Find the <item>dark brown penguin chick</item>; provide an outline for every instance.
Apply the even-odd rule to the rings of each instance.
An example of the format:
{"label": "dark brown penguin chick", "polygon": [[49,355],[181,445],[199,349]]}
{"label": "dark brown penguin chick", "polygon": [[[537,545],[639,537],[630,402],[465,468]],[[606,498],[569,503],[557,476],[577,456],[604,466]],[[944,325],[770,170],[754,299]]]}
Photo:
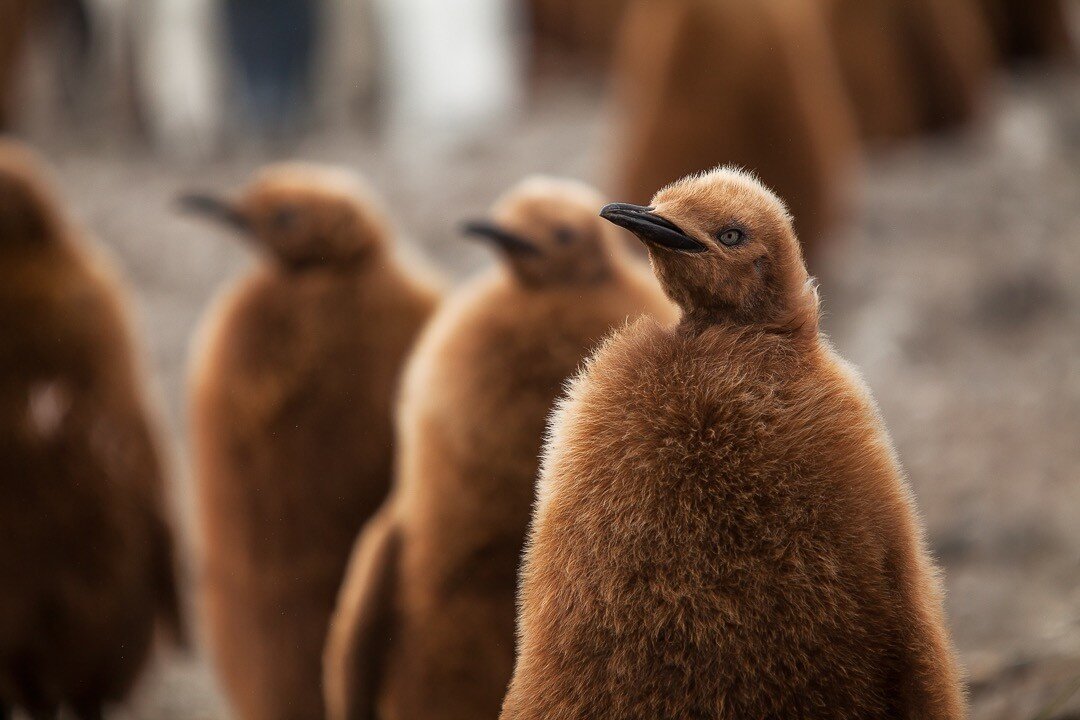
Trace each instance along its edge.
{"label": "dark brown penguin chick", "polygon": [[248,720],[322,718],[321,659],[327,627],[353,542],[390,487],[393,439],[391,414],[400,371],[417,334],[436,305],[436,291],[394,257],[390,227],[383,211],[355,177],[330,169],[286,164],[267,169],[232,203],[199,196],[187,198],[189,208],[209,212],[237,228],[264,253],[264,261],[226,292],[210,312],[193,362],[191,415],[204,559],[203,606],[216,663],[236,716]]}
{"label": "dark brown penguin chick", "polygon": [[748,174],[723,169],[677,183],[656,195],[652,208],[609,205],[604,217],[637,233],[647,243],[660,284],[685,314],[674,329],[644,319],[608,340],[590,360],[553,417],[523,571],[517,667],[502,713],[503,720],[550,719],[920,718],[940,720],[965,716],[956,664],[942,617],[941,592],[911,497],[874,401],[855,370],[838,357],[819,332],[817,292],[804,267],[790,217],[781,202]]}
{"label": "dark brown penguin chick", "polygon": [[992,75],[995,57],[989,29],[974,0],[815,0],[826,9],[835,51],[864,136],[873,140],[895,140],[955,126],[971,118],[977,112]]}
{"label": "dark brown penguin chick", "polygon": [[991,26],[998,49],[1008,59],[1026,59],[1067,58],[1073,56],[1073,43],[1070,32],[1071,23],[1064,0],[980,0]]}
{"label": "dark brown penguin chick", "polygon": [[0,383],[0,718],[19,706],[34,718],[52,717],[64,706],[79,718],[100,718],[103,706],[124,700],[148,659],[159,620],[178,639],[183,637],[161,459],[119,281],[64,216],[39,172],[39,160],[11,142],[0,143]]}
{"label": "dark brown penguin chick", "polygon": [[845,192],[857,151],[855,125],[827,37],[821,7],[805,0],[638,0],[628,13],[616,61],[616,101],[621,127],[616,134],[616,185],[621,195],[635,202],[646,202],[656,189],[683,176],[729,162],[751,167],[781,190],[795,209],[801,237],[812,257],[817,244],[844,211]]}
{"label": "dark brown penguin chick", "polygon": [[546,418],[564,383],[591,349],[614,328],[646,312],[673,322],[674,310],[651,277],[618,247],[619,238],[596,215],[602,203],[597,193],[577,183],[536,178],[519,185],[495,206],[491,220],[470,225],[469,231],[495,244],[503,256],[501,266],[473,281],[444,306],[424,334],[408,367],[399,416],[400,455],[395,489],[388,504],[359,540],[332,626],[326,658],[327,707],[333,720],[380,717],[389,720],[461,720],[496,716],[512,670],[514,655],[514,602],[518,564],[533,501],[539,453]]}

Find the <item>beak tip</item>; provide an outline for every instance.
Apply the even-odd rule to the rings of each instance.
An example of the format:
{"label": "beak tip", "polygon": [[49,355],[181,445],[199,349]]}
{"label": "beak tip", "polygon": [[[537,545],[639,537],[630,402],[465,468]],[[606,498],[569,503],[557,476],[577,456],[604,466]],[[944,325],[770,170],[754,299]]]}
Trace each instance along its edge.
{"label": "beak tip", "polygon": [[202,216],[217,220],[238,229],[246,229],[247,223],[244,217],[228,202],[215,196],[203,193],[192,192],[181,194],[175,198],[174,204],[178,211],[189,214]]}

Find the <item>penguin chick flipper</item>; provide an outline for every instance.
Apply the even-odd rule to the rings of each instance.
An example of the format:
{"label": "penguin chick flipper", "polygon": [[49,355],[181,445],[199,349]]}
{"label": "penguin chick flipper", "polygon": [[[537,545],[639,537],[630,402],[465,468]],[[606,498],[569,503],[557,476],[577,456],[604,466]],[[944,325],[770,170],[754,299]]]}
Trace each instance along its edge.
{"label": "penguin chick flipper", "polygon": [[393,631],[398,561],[401,543],[399,529],[385,507],[369,523],[356,542],[330,625],[324,659],[324,695],[328,720],[374,720],[380,683],[380,673]]}
{"label": "penguin chick flipper", "polygon": [[154,547],[154,585],[157,601],[157,610],[162,629],[166,632],[168,640],[176,647],[183,650],[190,649],[190,635],[182,604],[179,579],[180,567],[171,526],[161,516],[153,517]]}
{"label": "penguin chick flipper", "polygon": [[[899,717],[908,720],[963,720],[966,716],[965,699],[958,689],[962,686],[957,670],[958,666],[950,640],[944,632],[945,622],[942,616],[942,590],[938,573],[928,565],[926,552],[914,546],[893,546],[887,557],[888,567],[904,621],[900,630],[902,634],[899,681],[897,685]],[[915,522],[911,517],[900,517],[899,524],[908,524],[909,537],[920,537]]]}

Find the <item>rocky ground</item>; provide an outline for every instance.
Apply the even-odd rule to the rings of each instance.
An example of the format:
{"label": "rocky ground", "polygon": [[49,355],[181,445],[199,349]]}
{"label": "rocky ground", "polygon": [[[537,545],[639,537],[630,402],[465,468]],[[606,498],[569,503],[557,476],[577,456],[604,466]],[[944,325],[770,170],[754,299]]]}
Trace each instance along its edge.
{"label": "rocky ground", "polygon": [[[927,520],[933,548],[946,570],[951,623],[970,675],[975,719],[1080,718],[1080,694],[1064,699],[1080,678],[1080,77],[1073,70],[1002,78],[982,122],[962,134],[872,154],[861,171],[851,220],[828,248],[819,267],[829,330],[842,353],[861,366],[879,400]],[[243,246],[175,214],[172,199],[187,187],[228,188],[277,152],[236,148],[209,165],[178,165],[126,146],[64,142],[46,137],[44,145],[75,214],[112,252],[133,287],[136,313],[175,442],[178,498],[190,516],[190,492],[183,454],[184,366],[192,330],[214,292],[252,261]],[[605,109],[593,87],[541,89],[542,101],[483,143],[441,150],[360,130],[319,132],[284,154],[350,166],[363,172],[381,189],[413,244],[449,275],[458,280],[490,260],[483,252],[457,240],[458,220],[480,210],[522,174],[540,171],[603,180]],[[165,653],[144,682],[132,707],[115,718],[198,720],[227,717],[203,656]]]}

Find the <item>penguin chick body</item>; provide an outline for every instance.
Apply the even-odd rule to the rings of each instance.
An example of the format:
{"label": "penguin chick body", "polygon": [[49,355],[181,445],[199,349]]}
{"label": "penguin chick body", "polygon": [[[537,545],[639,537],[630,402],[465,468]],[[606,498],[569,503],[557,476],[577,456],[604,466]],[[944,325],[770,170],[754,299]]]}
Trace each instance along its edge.
{"label": "penguin chick body", "polygon": [[816,289],[806,273],[789,217],[779,200],[747,174],[721,170],[672,185],[655,196],[652,208],[610,205],[604,215],[645,239],[662,287],[684,312],[674,329],[643,320],[612,337],[591,359],[554,415],[538,490],[537,508],[522,571],[519,659],[501,717],[505,720],[559,719],[962,718],[964,710],[953,652],[942,618],[941,593],[906,484],[873,400],[860,379],[819,334]]}
{"label": "penguin chick body", "polygon": [[399,415],[400,456],[395,490],[379,517],[360,537],[335,616],[326,657],[327,708],[333,720],[380,717],[389,720],[445,720],[496,716],[512,671],[514,655],[514,598],[520,554],[529,518],[545,421],[563,384],[590,350],[615,327],[646,312],[671,321],[675,311],[649,276],[618,248],[613,233],[595,215],[602,202],[592,189],[573,183],[535,177],[513,190],[494,207],[493,219],[470,227],[499,246],[505,259],[501,266],[473,281],[442,309],[425,333],[408,368]]}
{"label": "penguin chick body", "polygon": [[631,7],[622,31],[616,59],[616,104],[622,116],[616,144],[616,184],[621,194],[634,202],[646,202],[656,188],[721,163],[735,163],[751,168],[779,188],[793,205],[807,252],[812,256],[820,240],[844,212],[846,187],[857,156],[858,145],[853,116],[830,45],[820,7],[804,0],[766,0],[750,3],[739,0],[640,0]]}
{"label": "penguin chick body", "polygon": [[957,126],[976,115],[993,73],[995,58],[989,27],[974,0],[815,0],[825,6],[834,47],[864,138],[885,142]]}
{"label": "penguin chick body", "polygon": [[161,457],[126,312],[125,299],[117,278],[65,218],[41,176],[39,160],[11,142],[0,146],[0,320],[4,329],[0,345],[0,666],[0,718],[19,707],[33,717],[50,717],[65,707],[78,718],[100,718],[103,706],[124,700],[148,660],[158,624],[180,641],[183,634]]}
{"label": "penguin chick body", "polygon": [[193,360],[191,421],[204,559],[203,608],[218,669],[237,716],[246,720],[322,718],[321,659],[327,627],[352,544],[365,521],[377,510],[390,486],[393,442],[392,405],[405,356],[436,303],[436,291],[393,257],[388,222],[357,180],[344,172],[288,164],[267,169],[234,202],[194,195],[186,200],[190,208],[210,213],[235,226],[268,257],[226,293],[205,321],[202,343]]}

